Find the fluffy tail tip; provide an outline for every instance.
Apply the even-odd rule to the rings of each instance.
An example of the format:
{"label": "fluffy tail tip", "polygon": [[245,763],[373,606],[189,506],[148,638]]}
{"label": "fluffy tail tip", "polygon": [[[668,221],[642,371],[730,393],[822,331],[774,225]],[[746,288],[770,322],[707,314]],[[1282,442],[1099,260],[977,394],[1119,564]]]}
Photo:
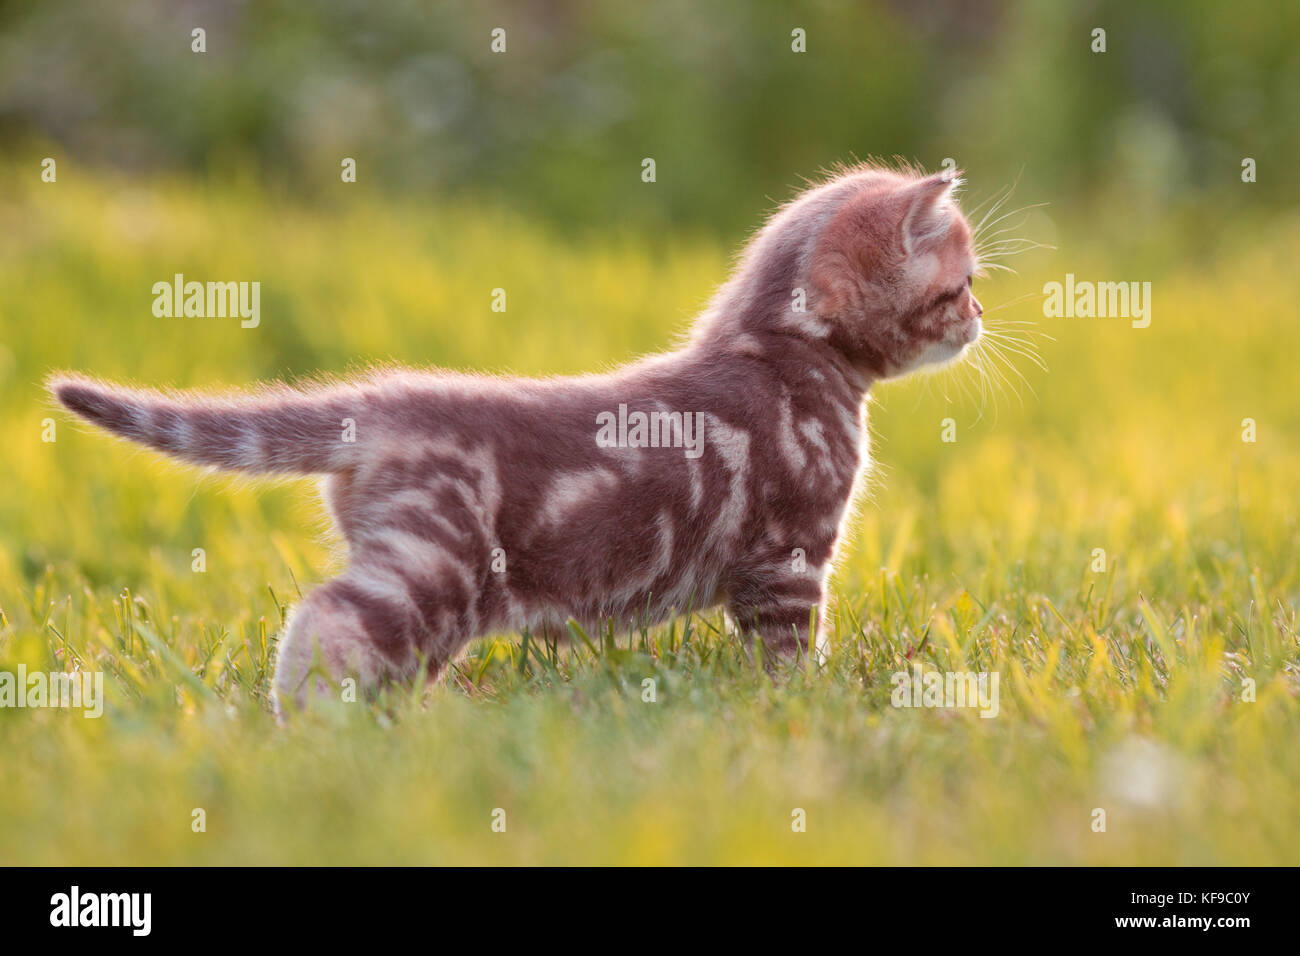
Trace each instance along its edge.
{"label": "fluffy tail tip", "polygon": [[112,406],[104,389],[81,377],[65,374],[54,374],[47,379],[46,387],[61,405],[73,412],[93,421],[101,420]]}

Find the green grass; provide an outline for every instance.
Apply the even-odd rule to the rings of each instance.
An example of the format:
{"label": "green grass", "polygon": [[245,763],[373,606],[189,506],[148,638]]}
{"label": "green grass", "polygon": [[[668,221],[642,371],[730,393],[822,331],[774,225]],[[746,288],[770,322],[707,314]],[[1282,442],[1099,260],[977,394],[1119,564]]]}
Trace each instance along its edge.
{"label": "green grass", "polygon": [[[1145,331],[1114,320],[1044,320],[1033,297],[994,315],[1038,321],[1048,373],[1021,362],[1030,386],[981,410],[969,369],[879,388],[871,405],[877,471],[835,581],[834,654],[825,669],[790,667],[774,683],[712,615],[559,649],[513,637],[478,643],[445,682],[277,726],[267,712],[268,677],[283,609],[337,566],[308,482],[258,486],[185,468],[82,429],[48,407],[39,383],[53,367],[174,385],[235,384],[389,359],[540,374],[596,369],[666,345],[723,277],[731,250],[702,237],[559,236],[500,211],[430,204],[386,205],[353,191],[333,205],[304,210],[242,183],[85,181],[61,165],[59,185],[40,185],[27,167],[8,167],[0,219],[0,437],[5,456],[0,511],[0,669],[102,669],[109,699],[102,720],[56,710],[0,710],[0,864],[697,862],[1251,864],[1300,862],[1298,663],[1300,408],[1294,397],[1294,264],[1300,253],[1300,222],[1279,220],[1203,259],[1157,270],[1070,240],[1068,226],[1037,219],[1061,250],[1019,263],[1024,276],[983,283],[985,306],[1011,301],[1070,271],[1083,278],[1152,280],[1155,316]],[[911,653],[930,668],[999,672],[1000,714],[891,708],[889,679]],[[177,271],[197,279],[259,279],[263,285],[261,328],[218,319],[154,319],[150,286]],[[508,290],[508,312],[489,311],[494,287]],[[957,442],[940,442],[942,418],[956,419]],[[57,418],[57,442],[40,441],[44,418]],[[792,809],[807,811],[807,833],[791,832]],[[1256,419],[1258,442],[1240,440],[1244,417]],[[1093,808],[1107,810],[1106,833],[1092,831]],[[206,549],[207,573],[189,569],[197,547]],[[206,810],[206,833],[190,830],[195,807]],[[491,831],[494,808],[506,810],[507,832]],[[1094,548],[1106,549],[1107,571],[1091,571]],[[642,702],[644,679],[656,680],[657,702]]]}

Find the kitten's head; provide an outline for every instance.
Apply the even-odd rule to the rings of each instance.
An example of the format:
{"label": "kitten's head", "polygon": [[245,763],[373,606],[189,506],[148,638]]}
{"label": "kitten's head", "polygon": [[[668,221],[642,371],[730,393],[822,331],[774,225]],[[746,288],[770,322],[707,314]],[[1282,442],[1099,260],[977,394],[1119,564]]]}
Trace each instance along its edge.
{"label": "kitten's head", "polygon": [[830,339],[856,365],[878,379],[899,376],[927,364],[949,362],[957,357],[981,335],[981,307],[971,288],[978,267],[970,228],[951,196],[960,179],[947,173],[923,176],[877,169],[853,174],[844,199],[829,218],[813,250],[809,271],[817,314],[831,326]]}

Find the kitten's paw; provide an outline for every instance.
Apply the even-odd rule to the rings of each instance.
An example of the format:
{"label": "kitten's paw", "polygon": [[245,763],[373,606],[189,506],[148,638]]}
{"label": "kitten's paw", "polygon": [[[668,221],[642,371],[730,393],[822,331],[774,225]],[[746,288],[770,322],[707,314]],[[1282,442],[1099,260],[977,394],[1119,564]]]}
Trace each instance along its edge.
{"label": "kitten's paw", "polygon": [[351,700],[356,701],[355,680],[345,678],[341,684],[330,680],[323,674],[312,672],[300,681],[296,688],[283,687],[277,682],[273,694],[273,711],[278,721],[282,724],[305,712],[329,709],[348,701],[351,688]]}

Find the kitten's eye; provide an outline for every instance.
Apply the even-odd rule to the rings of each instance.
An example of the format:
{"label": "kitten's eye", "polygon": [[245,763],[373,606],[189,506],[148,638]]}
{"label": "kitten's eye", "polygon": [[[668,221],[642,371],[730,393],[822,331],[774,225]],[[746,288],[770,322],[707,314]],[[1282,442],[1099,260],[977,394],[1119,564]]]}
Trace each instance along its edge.
{"label": "kitten's eye", "polygon": [[973,288],[973,274],[967,276],[966,283],[966,288]]}

